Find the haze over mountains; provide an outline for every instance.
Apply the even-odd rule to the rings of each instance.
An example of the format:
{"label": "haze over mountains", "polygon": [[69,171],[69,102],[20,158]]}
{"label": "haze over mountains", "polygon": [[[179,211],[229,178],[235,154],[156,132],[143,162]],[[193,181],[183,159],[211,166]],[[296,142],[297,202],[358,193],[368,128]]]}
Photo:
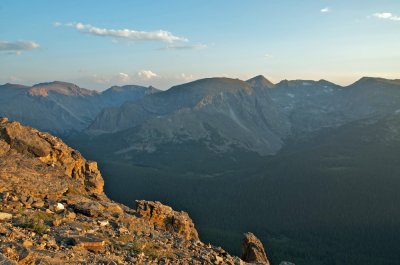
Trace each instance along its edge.
{"label": "haze over mountains", "polygon": [[155,93],[159,90],[152,87],[130,86],[112,87],[100,93],[96,91],[82,88],[70,83],[55,81],[56,82],[42,83],[29,87],[20,85],[8,84],[0,86],[0,111],[1,115],[17,120],[25,124],[61,135],[80,131],[89,126],[99,112],[106,107],[116,107],[128,100],[137,100],[148,94]]}
{"label": "haze over mountains", "polygon": [[63,134],[72,131],[85,131],[90,134],[114,133],[135,127],[139,129],[138,136],[151,137],[150,132],[158,132],[163,136],[149,142],[166,142],[179,138],[198,140],[205,140],[210,137],[209,130],[214,128],[226,142],[214,147],[208,140],[210,147],[217,151],[229,150],[230,145],[244,146],[248,149],[264,154],[271,154],[280,149],[282,140],[291,135],[314,131],[327,127],[336,127],[351,121],[367,118],[378,117],[392,113],[397,110],[399,80],[390,80],[379,78],[363,78],[349,86],[343,87],[324,80],[317,81],[307,80],[283,80],[275,85],[262,76],[257,76],[246,81],[226,78],[208,78],[173,87],[166,91],[160,91],[154,88],[132,85],[114,86],[102,92],[82,88],[70,83],[56,81],[38,84],[31,87],[14,84],[7,84],[0,86],[0,114],[42,129]]}
{"label": "haze over mountains", "polygon": [[120,132],[131,128],[127,138],[128,148],[124,143],[124,149],[113,151],[123,154],[135,151],[153,152],[157,150],[157,145],[195,141],[200,142],[214,152],[228,152],[235,148],[266,155],[274,154],[282,148],[286,139],[293,137],[300,137],[324,128],[340,126],[353,121],[365,119],[377,119],[386,115],[393,114],[400,108],[398,104],[400,98],[399,81],[370,78],[364,78],[347,87],[342,87],[324,80],[316,81],[304,80],[282,81],[274,85],[261,75],[245,82],[237,79],[217,78],[205,79],[174,87],[166,91],[149,96],[134,102],[127,102],[119,108],[106,108],[98,115],[86,132],[94,135]]}
{"label": "haze over mountains", "polygon": [[397,264],[400,242],[400,199],[398,195],[400,168],[400,80],[365,77],[349,86],[343,87],[324,80],[286,80],[273,84],[261,75],[246,81],[226,78],[208,78],[173,87],[166,91],[134,86],[112,88],[102,93],[81,89],[71,84],[57,82],[29,87],[7,84],[0,87],[0,114],[44,130],[57,132],[89,158],[98,160],[105,177],[107,194],[113,199],[129,204],[138,198],[165,201],[177,208],[189,211],[197,223],[201,237],[234,251],[242,232],[255,231],[266,244],[271,253],[271,262],[289,259],[299,264]]}

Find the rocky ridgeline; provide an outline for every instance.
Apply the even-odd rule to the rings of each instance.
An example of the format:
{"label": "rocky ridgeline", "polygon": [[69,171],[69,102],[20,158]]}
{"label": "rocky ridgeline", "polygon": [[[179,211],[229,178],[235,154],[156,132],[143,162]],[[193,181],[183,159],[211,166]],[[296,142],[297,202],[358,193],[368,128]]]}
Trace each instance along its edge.
{"label": "rocky ridgeline", "polygon": [[202,243],[191,219],[186,212],[176,212],[172,208],[157,202],[137,201],[135,210],[111,201],[103,192],[104,182],[95,162],[85,160],[79,152],[69,147],[58,138],[47,133],[43,133],[15,122],[10,122],[5,118],[0,118],[0,264],[247,264],[243,260],[259,264],[269,264],[262,244],[253,234],[246,234],[243,244],[243,252],[242,259],[232,256],[221,248]]}

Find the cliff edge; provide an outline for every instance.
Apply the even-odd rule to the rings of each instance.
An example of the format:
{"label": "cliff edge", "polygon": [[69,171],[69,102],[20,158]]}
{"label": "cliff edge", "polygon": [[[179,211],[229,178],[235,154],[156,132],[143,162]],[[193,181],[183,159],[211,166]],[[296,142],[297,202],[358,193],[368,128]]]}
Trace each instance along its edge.
{"label": "cliff edge", "polygon": [[136,201],[136,209],[131,209],[108,198],[103,191],[104,182],[96,162],[87,160],[77,151],[68,146],[58,138],[0,117],[0,264],[246,264],[242,260],[229,254],[221,248],[202,243],[192,221],[187,213],[175,211],[159,202]]}

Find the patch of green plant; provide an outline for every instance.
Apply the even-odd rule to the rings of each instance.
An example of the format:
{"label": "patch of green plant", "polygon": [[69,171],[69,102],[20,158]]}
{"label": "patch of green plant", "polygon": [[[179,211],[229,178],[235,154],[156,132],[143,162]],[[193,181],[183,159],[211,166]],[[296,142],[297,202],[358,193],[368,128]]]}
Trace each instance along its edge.
{"label": "patch of green plant", "polygon": [[37,212],[29,216],[25,214],[20,217],[17,221],[16,225],[19,227],[33,231],[41,235],[44,234],[50,227],[45,223],[52,221],[54,218],[48,214],[40,212]]}
{"label": "patch of green plant", "polygon": [[137,254],[142,253],[147,256],[149,257],[156,258],[168,257],[172,257],[173,253],[170,250],[164,249],[158,244],[154,242],[141,242],[137,240],[134,240],[131,245],[130,249],[133,253]]}

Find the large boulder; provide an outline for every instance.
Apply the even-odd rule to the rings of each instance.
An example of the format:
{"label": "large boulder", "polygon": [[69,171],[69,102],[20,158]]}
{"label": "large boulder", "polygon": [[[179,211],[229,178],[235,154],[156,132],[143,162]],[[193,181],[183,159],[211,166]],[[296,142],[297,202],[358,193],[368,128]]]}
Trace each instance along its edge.
{"label": "large boulder", "polygon": [[170,206],[166,206],[159,202],[155,202],[140,200],[136,200],[136,210],[137,214],[141,217],[146,218],[151,221],[154,225],[156,229],[161,229],[177,233],[184,237],[186,239],[190,239],[199,240],[198,233],[194,226],[194,223],[186,212],[180,212],[174,211]]}
{"label": "large boulder", "polygon": [[271,265],[268,259],[262,243],[254,234],[250,233],[245,233],[244,236],[242,244],[242,250],[241,259],[246,262],[251,263],[267,265]]}

